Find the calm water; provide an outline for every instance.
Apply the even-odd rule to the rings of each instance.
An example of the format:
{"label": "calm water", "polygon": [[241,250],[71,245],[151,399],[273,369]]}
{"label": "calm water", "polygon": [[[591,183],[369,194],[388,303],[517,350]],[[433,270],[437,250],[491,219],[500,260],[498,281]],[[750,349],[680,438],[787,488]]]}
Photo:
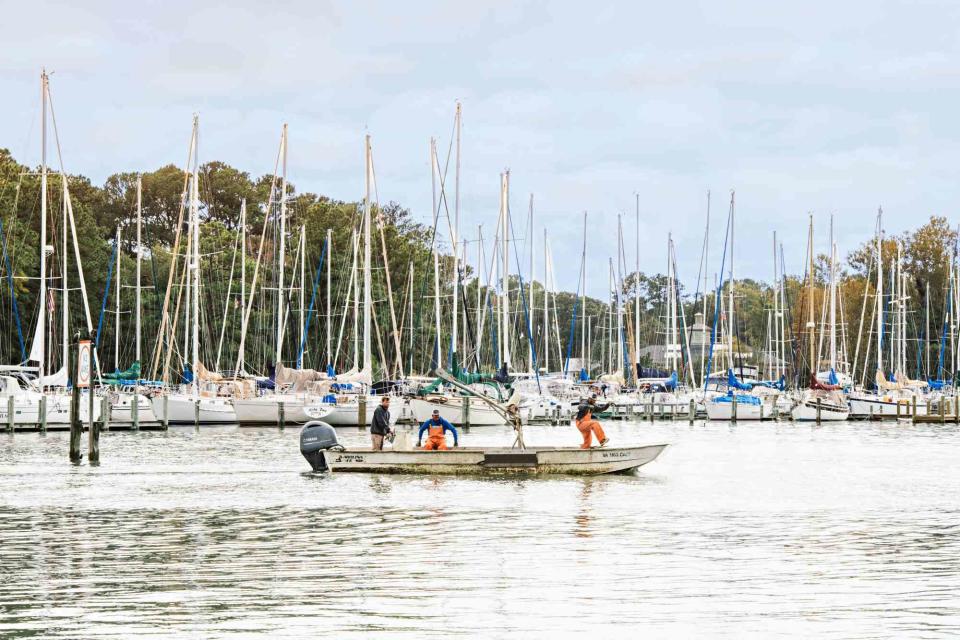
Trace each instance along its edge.
{"label": "calm water", "polygon": [[[594,637],[823,637],[828,638],[955,637],[960,630],[960,432],[955,426],[826,425],[608,424],[614,444],[665,441],[675,444],[661,459],[632,476],[517,480],[312,474],[297,450],[297,429],[173,429],[166,433],[105,433],[100,468],[68,464],[66,434],[0,435],[0,636],[128,638],[136,634],[170,637],[556,637],[591,631]],[[528,429],[528,443],[576,443],[578,435],[568,427]],[[475,429],[462,439],[471,444],[508,441],[505,429]],[[352,429],[340,431],[347,443],[367,440]]]}

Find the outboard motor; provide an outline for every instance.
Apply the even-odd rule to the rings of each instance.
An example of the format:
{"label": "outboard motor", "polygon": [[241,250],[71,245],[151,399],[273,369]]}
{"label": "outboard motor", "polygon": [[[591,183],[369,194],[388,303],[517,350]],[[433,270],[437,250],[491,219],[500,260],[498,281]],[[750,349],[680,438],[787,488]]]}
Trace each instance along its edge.
{"label": "outboard motor", "polygon": [[305,424],[300,435],[300,452],[310,464],[314,471],[322,472],[328,470],[323,454],[323,450],[337,449],[344,450],[338,442],[335,429],[327,423],[320,421],[312,421]]}

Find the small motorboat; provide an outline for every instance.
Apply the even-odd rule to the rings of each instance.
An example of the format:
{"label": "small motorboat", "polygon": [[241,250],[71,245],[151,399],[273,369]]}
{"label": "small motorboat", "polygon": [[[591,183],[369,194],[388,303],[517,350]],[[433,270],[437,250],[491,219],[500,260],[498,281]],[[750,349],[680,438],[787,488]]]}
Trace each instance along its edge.
{"label": "small motorboat", "polygon": [[[502,411],[504,421],[514,427],[516,438],[512,447],[461,447],[438,451],[399,448],[390,450],[348,449],[339,444],[335,428],[321,421],[313,421],[304,426],[300,435],[300,450],[315,472],[335,471],[385,473],[505,475],[545,475],[549,474],[594,475],[627,472],[656,460],[668,444],[656,444],[628,447],[583,449],[574,447],[525,447],[520,413],[510,406],[504,410],[495,402],[480,395],[474,395],[481,401]],[[470,389],[449,377],[448,382],[469,393]]]}

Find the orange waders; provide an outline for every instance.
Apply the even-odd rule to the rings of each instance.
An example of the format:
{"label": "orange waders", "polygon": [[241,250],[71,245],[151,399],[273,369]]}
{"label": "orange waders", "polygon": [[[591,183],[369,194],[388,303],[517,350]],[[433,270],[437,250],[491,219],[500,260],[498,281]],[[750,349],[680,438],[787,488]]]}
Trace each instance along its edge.
{"label": "orange waders", "polygon": [[588,412],[582,419],[577,421],[576,426],[581,433],[583,438],[583,442],[580,449],[589,449],[592,445],[592,436],[595,435],[599,442],[603,442],[606,438],[605,434],[599,422],[593,418],[592,413]]}
{"label": "orange waders", "polygon": [[425,450],[448,450],[445,440],[443,424],[437,425],[430,424],[427,439],[422,448]]}

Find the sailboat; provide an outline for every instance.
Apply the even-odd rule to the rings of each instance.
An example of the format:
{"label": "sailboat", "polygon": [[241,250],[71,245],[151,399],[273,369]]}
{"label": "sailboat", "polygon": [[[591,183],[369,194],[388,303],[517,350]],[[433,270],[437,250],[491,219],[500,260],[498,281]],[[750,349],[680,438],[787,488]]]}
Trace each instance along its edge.
{"label": "sailboat", "polygon": [[[43,424],[68,424],[70,420],[70,394],[66,392],[69,381],[67,369],[67,358],[69,347],[69,308],[67,229],[71,231],[87,322],[88,332],[91,327],[89,305],[86,295],[67,176],[58,150],[63,203],[62,290],[61,304],[62,320],[62,363],[59,369],[51,375],[45,375],[48,362],[47,341],[48,315],[54,311],[52,292],[48,288],[47,254],[53,252],[47,243],[48,211],[47,112],[52,110],[50,103],[49,77],[44,70],[41,75],[41,165],[40,266],[37,322],[30,353],[25,362],[37,362],[36,368],[25,363],[3,368],[4,375],[0,375],[0,423],[29,426]],[[90,420],[88,396],[80,401],[80,420],[85,422]],[[99,420],[100,404],[94,403],[93,420]],[[93,393],[93,389],[85,389],[82,396]],[[36,376],[33,380],[27,376],[35,371]],[[58,137],[54,119],[54,135]],[[61,148],[57,139],[57,149]]]}
{"label": "sailboat", "polygon": [[814,292],[813,235],[813,223],[811,215],[808,236],[809,257],[808,266],[808,309],[807,336],[810,359],[809,364],[811,371],[809,387],[801,393],[799,401],[792,409],[791,414],[794,420],[843,421],[848,418],[849,408],[836,375],[838,369],[836,325],[837,305],[837,285],[836,246],[833,241],[833,230],[831,217],[831,247],[829,293],[829,368],[826,381],[820,380],[821,376],[816,373],[818,362],[815,351]]}
{"label": "sailboat", "polygon": [[[897,258],[891,266],[891,283],[890,310],[885,309],[882,251],[883,238],[881,209],[877,214],[876,253],[877,279],[876,284],[876,370],[873,382],[875,391],[858,390],[848,394],[849,418],[869,418],[894,417],[911,413],[915,402],[917,415],[927,414],[927,403],[924,391],[928,385],[925,381],[911,380],[906,377],[906,310],[905,279],[900,268],[900,250],[898,245]],[[892,381],[886,377],[883,357],[885,316],[890,318],[891,334],[889,338],[890,356],[889,364],[894,372]]]}
{"label": "sailboat", "polygon": [[[223,380],[219,374],[209,372],[200,361],[199,345],[200,323],[200,281],[198,155],[198,139],[199,119],[194,115],[188,167],[192,166],[188,179],[189,185],[188,232],[183,278],[186,294],[184,332],[185,342],[190,347],[184,351],[190,355],[190,377],[185,389],[172,390],[152,398],[154,414],[157,418],[171,424],[186,424],[205,425],[232,424],[236,422],[236,414],[228,399],[219,395],[217,384]],[[168,319],[165,303],[162,319],[161,339]],[[176,264],[171,264],[171,283]],[[168,365],[171,354],[167,353]]]}

